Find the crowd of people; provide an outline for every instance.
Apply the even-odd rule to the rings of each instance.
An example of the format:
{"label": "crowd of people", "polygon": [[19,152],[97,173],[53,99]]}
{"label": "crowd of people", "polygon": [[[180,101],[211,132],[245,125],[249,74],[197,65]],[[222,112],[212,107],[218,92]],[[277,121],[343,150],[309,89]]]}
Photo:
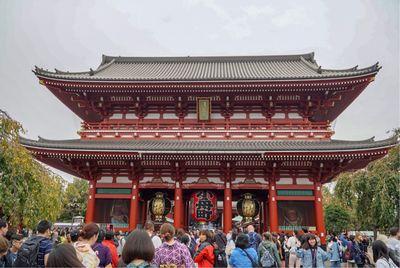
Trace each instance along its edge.
{"label": "crowd of people", "polygon": [[162,268],[197,267],[201,268],[218,267],[244,268],[249,267],[325,267],[326,262],[331,267],[361,267],[372,266],[388,268],[399,267],[400,253],[400,233],[399,228],[391,228],[389,237],[383,237],[372,243],[372,257],[368,253],[369,239],[360,233],[349,235],[345,232],[338,235],[332,233],[328,238],[326,247],[320,246],[320,238],[304,229],[304,230],[278,234],[266,232],[260,235],[252,225],[248,225],[245,230],[233,230],[226,235],[220,230],[197,230],[188,232],[182,229],[176,230],[172,224],[163,223],[156,234],[153,222],[147,222],[143,229],[138,229],[128,234],[100,229],[98,225],[94,223],[87,224],[78,230],[54,230],[51,223],[45,219],[37,225],[37,234],[29,237],[8,230],[8,223],[0,219],[0,268],[5,267],[80,267],[93,268],[97,267],[114,268],[118,267],[139,268],[161,267]]}

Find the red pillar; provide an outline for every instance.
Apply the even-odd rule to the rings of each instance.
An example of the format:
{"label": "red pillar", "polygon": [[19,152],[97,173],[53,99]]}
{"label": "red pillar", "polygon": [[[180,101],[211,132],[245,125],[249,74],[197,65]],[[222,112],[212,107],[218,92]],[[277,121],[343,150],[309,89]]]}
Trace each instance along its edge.
{"label": "red pillar", "polygon": [[179,181],[177,181],[176,184],[174,198],[174,225],[176,229],[180,228],[182,227],[183,211],[182,212],[183,206],[182,191],[181,186]]}
{"label": "red pillar", "polygon": [[315,202],[314,200],[315,208],[316,228],[317,235],[320,237],[321,242],[322,246],[326,244],[325,229],[324,217],[322,199],[322,184],[319,182],[314,182],[315,190]]}
{"label": "red pillar", "polygon": [[95,179],[91,179],[89,183],[89,192],[87,208],[86,215],[86,220],[85,218],[86,224],[94,221],[95,202],[96,186],[96,181]]}
{"label": "red pillar", "polygon": [[269,204],[268,208],[269,212],[270,228],[270,232],[278,232],[278,227],[279,229],[278,222],[278,212],[276,196],[276,181],[273,179],[272,178],[269,182]]}
{"label": "red pillar", "polygon": [[223,230],[226,235],[231,229],[232,231],[232,192],[230,182],[228,179],[226,183],[225,182],[224,196],[223,209],[224,207],[223,216]]}
{"label": "red pillar", "polygon": [[139,198],[139,193],[138,178],[135,178],[132,183],[132,190],[130,206],[129,228],[129,230],[132,230],[136,229],[138,220]]}

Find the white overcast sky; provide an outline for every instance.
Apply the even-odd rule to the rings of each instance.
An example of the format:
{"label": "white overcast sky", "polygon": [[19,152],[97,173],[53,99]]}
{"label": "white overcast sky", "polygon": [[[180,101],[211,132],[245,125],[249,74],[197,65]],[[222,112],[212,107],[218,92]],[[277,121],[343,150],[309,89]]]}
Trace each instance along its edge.
{"label": "white overcast sky", "polygon": [[78,138],[77,132],[81,120],[46,89],[38,83],[37,79],[31,71],[35,65],[49,69],[80,71],[95,68],[100,64],[102,54],[118,56],[182,56],[290,54],[314,52],[317,62],[324,68],[345,68],[357,65],[361,68],[379,62],[382,67],[375,80],[338,118],[333,124],[335,132],[334,138],[353,140],[371,138],[382,139],[389,136],[387,132],[399,126],[399,0],[371,0],[285,1],[250,1],[219,0],[159,1],[94,1],[58,0],[38,1],[0,0],[0,109],[5,110],[27,130],[26,136],[35,140],[39,136],[51,139],[65,139]]}

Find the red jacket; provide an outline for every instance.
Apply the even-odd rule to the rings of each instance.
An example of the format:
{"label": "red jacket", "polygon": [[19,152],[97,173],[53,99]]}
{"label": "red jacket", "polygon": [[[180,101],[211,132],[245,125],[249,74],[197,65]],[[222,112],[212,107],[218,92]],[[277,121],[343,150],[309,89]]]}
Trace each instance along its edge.
{"label": "red jacket", "polygon": [[117,249],[113,241],[111,240],[103,240],[102,244],[110,249],[112,260],[112,266],[113,268],[117,267],[119,261],[118,252],[117,254]]}
{"label": "red jacket", "polygon": [[194,258],[194,262],[197,263],[198,263],[198,268],[209,268],[213,267],[214,263],[214,248],[212,245],[208,245]]}

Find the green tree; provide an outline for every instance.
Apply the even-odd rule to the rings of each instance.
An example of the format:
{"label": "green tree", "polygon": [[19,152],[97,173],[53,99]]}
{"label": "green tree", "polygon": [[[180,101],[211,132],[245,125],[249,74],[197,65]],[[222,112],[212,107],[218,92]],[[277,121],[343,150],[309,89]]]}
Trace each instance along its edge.
{"label": "green tree", "polygon": [[19,134],[23,132],[22,125],[13,120],[4,112],[0,110],[0,204],[4,215],[13,226],[23,226],[34,227],[42,219],[56,220],[61,210],[62,205],[61,200],[63,185],[63,179],[52,173],[33,158],[30,153],[19,142]]}
{"label": "green tree", "polygon": [[383,229],[387,229],[393,226],[397,226],[400,221],[399,211],[400,197],[400,179],[399,172],[400,168],[399,151],[399,145],[390,150],[387,156],[369,164],[366,169],[351,173],[346,173],[342,174],[337,178],[337,182],[334,193],[335,198],[342,200],[343,204],[352,209],[352,212],[355,216],[355,229],[367,229],[372,230]]}
{"label": "green tree", "polygon": [[85,216],[87,204],[88,195],[89,187],[88,181],[82,180],[83,179],[74,178],[73,182],[68,184],[66,188],[64,193],[63,204],[63,208],[61,214],[59,218],[60,221],[71,221],[73,216]]}
{"label": "green tree", "polygon": [[338,233],[344,230],[349,230],[352,226],[351,220],[351,216],[347,209],[339,204],[337,203],[332,203],[325,206],[324,209],[325,226],[327,231],[330,232],[334,232]]}

